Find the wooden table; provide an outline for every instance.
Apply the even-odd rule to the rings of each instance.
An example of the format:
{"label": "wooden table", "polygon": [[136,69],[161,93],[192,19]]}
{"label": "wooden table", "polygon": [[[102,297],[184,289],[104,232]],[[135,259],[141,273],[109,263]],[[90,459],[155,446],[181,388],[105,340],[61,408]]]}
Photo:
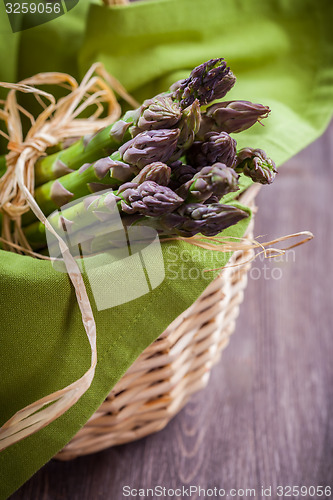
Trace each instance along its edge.
{"label": "wooden table", "polygon": [[[142,440],[68,462],[51,461],[13,496],[11,500],[119,500],[123,498],[122,489],[126,484],[134,488],[147,488],[159,485],[171,488],[194,485],[204,488],[242,489],[256,488],[256,499],[279,498],[275,492],[269,497],[262,497],[261,487],[333,485],[333,372],[332,368],[333,346],[333,303],[332,299],[333,267],[333,231],[331,214],[333,207],[333,123],[326,134],[282,167],[274,184],[261,190],[258,199],[259,210],[256,220],[255,235],[267,234],[270,238],[309,229],[316,235],[314,240],[298,248],[282,262],[257,260],[254,264],[234,336],[219,365],[214,368],[208,388],[195,395],[187,406],[163,431]],[[299,497],[289,496],[284,498],[329,498],[329,496]],[[235,498],[249,498],[250,494],[240,492]],[[189,499],[206,498],[194,493]]]}

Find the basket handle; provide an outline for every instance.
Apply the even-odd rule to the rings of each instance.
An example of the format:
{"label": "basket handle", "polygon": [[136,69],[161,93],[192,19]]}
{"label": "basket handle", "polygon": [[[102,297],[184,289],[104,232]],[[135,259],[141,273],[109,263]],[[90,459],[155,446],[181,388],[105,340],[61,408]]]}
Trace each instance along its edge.
{"label": "basket handle", "polygon": [[103,0],[104,5],[108,7],[110,6],[117,5],[128,5],[130,2],[130,0]]}

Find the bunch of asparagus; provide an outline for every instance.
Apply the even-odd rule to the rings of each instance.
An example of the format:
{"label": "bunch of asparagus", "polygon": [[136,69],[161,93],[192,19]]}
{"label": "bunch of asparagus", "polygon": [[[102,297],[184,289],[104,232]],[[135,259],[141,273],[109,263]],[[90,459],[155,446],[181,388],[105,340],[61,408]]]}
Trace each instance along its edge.
{"label": "bunch of asparagus", "polygon": [[[98,221],[105,221],[110,215],[116,202],[124,225],[144,225],[156,228],[161,235],[178,235],[189,237],[199,233],[210,237],[248,216],[247,212],[233,206],[219,203],[225,194],[239,190],[239,173],[248,176],[255,182],[270,184],[276,175],[275,163],[261,150],[248,148],[237,151],[236,141],[229,134],[242,132],[269,115],[270,109],[266,106],[245,101],[228,101],[218,102],[207,107],[213,101],[223,98],[235,83],[236,79],[223,58],[211,60],[195,68],[188,78],[175,83],[168,91],[145,101],[138,109],[129,111],[118,121],[91,137],[84,137],[65,149],[60,146],[56,153],[43,157],[37,162],[35,172],[35,199],[46,216],[75,199],[85,197],[84,201],[55,214],[51,219],[53,224],[73,235],[82,233],[83,227]],[[46,246],[45,226],[35,220],[33,212],[27,212],[22,219],[25,236],[34,249],[41,249]]]}

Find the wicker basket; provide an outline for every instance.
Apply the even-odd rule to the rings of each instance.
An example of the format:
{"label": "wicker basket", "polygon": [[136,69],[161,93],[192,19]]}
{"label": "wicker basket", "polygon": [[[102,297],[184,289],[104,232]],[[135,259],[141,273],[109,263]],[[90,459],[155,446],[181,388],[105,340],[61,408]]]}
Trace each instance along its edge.
{"label": "wicker basket", "polygon": [[[239,312],[239,306],[243,299],[243,292],[247,283],[247,272],[250,267],[249,261],[253,255],[253,250],[234,252],[226,268],[206,289],[193,305],[173,321],[163,333],[143,352],[113,389],[100,407],[83,427],[55,458],[62,460],[69,460],[81,455],[89,454],[112,446],[121,444],[141,438],[164,428],[170,420],[187,402],[191,394],[206,386],[208,382],[212,366],[219,360],[222,350],[226,347],[235,328],[235,320]],[[241,197],[240,201],[254,208],[254,198],[258,190],[258,186],[252,186]],[[244,237],[251,238],[253,230],[253,218]]]}

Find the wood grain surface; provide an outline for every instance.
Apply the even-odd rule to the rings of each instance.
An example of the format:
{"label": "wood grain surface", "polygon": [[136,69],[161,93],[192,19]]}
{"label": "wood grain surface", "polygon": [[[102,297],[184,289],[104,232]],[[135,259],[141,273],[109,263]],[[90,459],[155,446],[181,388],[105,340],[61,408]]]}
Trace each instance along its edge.
{"label": "wood grain surface", "polygon": [[[333,303],[332,299],[333,267],[332,251],[333,247],[332,207],[333,189],[333,123],[322,137],[282,167],[274,185],[263,188],[259,195],[255,234],[271,238],[306,229],[316,234],[314,240],[292,252],[281,262],[259,260],[254,263],[235,332],[219,364],[214,368],[208,387],[194,396],[189,404],[163,431],[142,440],[68,462],[51,461],[10,498],[14,500],[119,500],[124,498],[122,488],[126,485],[136,488],[150,488],[159,485],[171,488],[194,485],[209,488],[239,489],[254,488],[257,494],[251,498],[279,498],[275,490],[278,485],[333,486],[333,368]],[[272,487],[272,496],[264,497],[261,493],[261,486]],[[305,497],[284,496],[283,498],[329,498],[329,496],[309,495]],[[182,498],[209,498],[202,493]],[[232,498],[250,498],[241,492]]]}

